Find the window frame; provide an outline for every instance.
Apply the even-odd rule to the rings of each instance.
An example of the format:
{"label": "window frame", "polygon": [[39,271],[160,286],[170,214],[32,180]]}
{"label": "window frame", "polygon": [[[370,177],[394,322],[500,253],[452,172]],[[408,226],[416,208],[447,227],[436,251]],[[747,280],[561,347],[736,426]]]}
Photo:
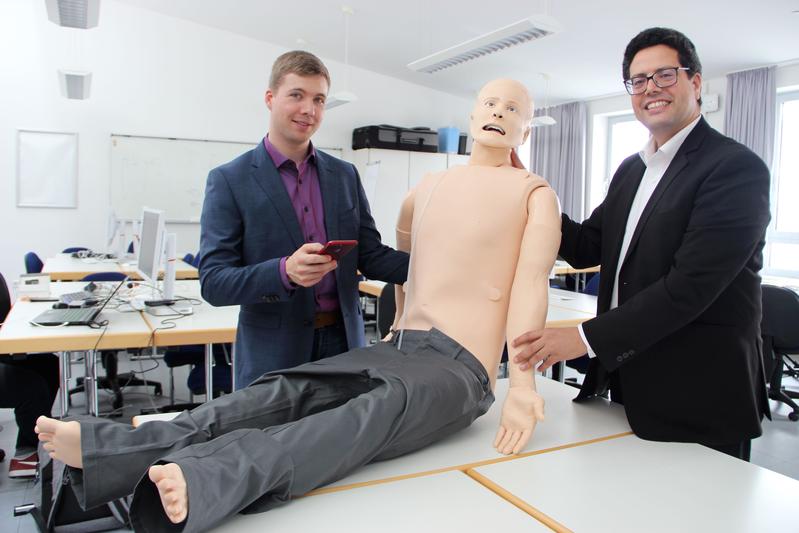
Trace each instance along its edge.
{"label": "window frame", "polygon": [[789,101],[799,101],[799,88],[777,93],[776,104],[776,118],[775,122],[773,162],[771,166],[770,201],[770,208],[772,216],[766,235],[766,244],[764,248],[764,265],[762,271],[763,275],[780,277],[799,278],[799,264],[795,270],[778,269],[770,267],[771,253],[771,245],[776,244],[792,244],[799,245],[799,232],[776,231],[777,215],[778,204],[780,173],[779,165],[782,151],[782,129],[783,121],[782,106]]}

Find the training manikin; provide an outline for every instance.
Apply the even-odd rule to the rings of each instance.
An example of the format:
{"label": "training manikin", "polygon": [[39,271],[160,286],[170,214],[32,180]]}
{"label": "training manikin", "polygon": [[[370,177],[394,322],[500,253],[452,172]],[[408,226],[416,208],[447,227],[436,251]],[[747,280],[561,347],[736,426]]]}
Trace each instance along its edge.
{"label": "training manikin", "polygon": [[[132,493],[131,519],[136,531],[162,531],[172,523],[181,524],[186,532],[208,530],[236,512],[261,512],[343,477],[363,465],[412,452],[464,428],[487,411],[494,399],[492,391],[505,338],[513,339],[525,331],[545,326],[548,278],[560,241],[560,220],[557,199],[544,180],[518,167],[514,151],[529,135],[533,104],[524,86],[512,80],[494,80],[481,89],[471,116],[473,151],[468,165],[429,175],[404,200],[398,223],[398,247],[412,251],[408,282],[398,293],[395,329],[387,341],[308,364],[266,374],[246,388],[182,413],[171,422],[149,422],[137,428],[100,419],[85,418],[67,422],[41,417],[36,428],[50,455],[70,465],[70,483],[82,505],[89,507]],[[520,453],[543,414],[543,400],[535,391],[533,370],[522,372],[512,363],[509,388],[494,445],[500,454]]]}

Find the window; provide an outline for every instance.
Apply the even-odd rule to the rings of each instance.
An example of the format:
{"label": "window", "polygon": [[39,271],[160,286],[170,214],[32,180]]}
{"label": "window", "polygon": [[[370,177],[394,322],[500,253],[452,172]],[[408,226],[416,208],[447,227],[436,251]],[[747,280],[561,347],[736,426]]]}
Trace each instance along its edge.
{"label": "window", "polygon": [[799,90],[777,94],[777,124],[775,144],[774,164],[772,170],[771,197],[771,220],[767,235],[765,254],[764,274],[776,276],[799,277],[799,210],[796,203],[799,198],[799,153],[796,149],[799,144]]}
{"label": "window", "polygon": [[623,160],[641,150],[649,138],[649,131],[636,119],[633,113],[607,117],[607,150],[605,156],[605,171],[591,180],[588,200],[589,214],[601,203],[605,196],[610,182],[617,169]]}

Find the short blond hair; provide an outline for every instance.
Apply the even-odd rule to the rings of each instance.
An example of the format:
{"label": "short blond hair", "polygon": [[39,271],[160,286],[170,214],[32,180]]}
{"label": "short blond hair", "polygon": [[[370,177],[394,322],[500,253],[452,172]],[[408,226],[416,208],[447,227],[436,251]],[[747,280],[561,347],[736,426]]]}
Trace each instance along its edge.
{"label": "short blond hair", "polygon": [[330,84],[330,76],[326,67],[320,59],[307,51],[295,50],[280,55],[275,61],[272,67],[269,83],[269,87],[272,91],[276,91],[286,75],[294,73],[301,76],[320,76],[324,77],[329,88]]}

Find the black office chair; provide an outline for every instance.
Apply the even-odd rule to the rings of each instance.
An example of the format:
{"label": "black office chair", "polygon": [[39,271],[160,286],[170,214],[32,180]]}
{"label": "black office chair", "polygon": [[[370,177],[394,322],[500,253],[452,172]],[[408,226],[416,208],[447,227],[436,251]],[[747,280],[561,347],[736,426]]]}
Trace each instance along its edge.
{"label": "black office chair", "polygon": [[[122,388],[129,386],[154,387],[155,395],[161,395],[163,390],[160,382],[137,378],[134,373],[128,373],[118,374],[118,351],[100,350],[100,357],[107,376],[98,378],[98,388],[110,389],[114,395],[112,406],[114,410],[120,409],[124,403]],[[120,272],[97,272],[86,275],[82,281],[93,282],[116,282],[124,280],[127,276]],[[76,393],[85,391],[84,377],[77,377],[77,386],[68,391],[69,404],[71,405],[71,396]]]}
{"label": "black office chair", "polygon": [[190,253],[186,253],[183,257],[182,260],[186,263],[190,265],[193,265],[194,259],[194,255]]}
{"label": "black office chair", "polygon": [[[189,409],[197,405],[193,400],[187,404],[175,404],[174,387],[174,368],[187,365],[193,365],[186,382],[191,394],[196,395],[206,394],[205,379],[205,345],[188,345],[168,348],[164,354],[164,362],[170,370],[170,405],[163,408],[163,410],[178,410]],[[232,389],[232,369],[229,358],[232,348],[232,344],[214,344],[213,349],[213,355],[216,364],[213,368],[213,398],[223,393],[230,393]]]}
{"label": "black office chair", "polygon": [[786,404],[793,410],[788,416],[791,421],[799,421],[799,405],[793,400],[799,398],[799,392],[786,390],[782,385],[783,370],[784,366],[790,367],[786,359],[790,361],[789,354],[799,354],[799,295],[795,292],[786,288],[767,285],[762,285],[762,297],[763,307],[762,311],[761,332],[764,350],[764,364],[769,384],[768,394],[769,398]]}
{"label": "black office chair", "polygon": [[581,292],[591,295],[596,296],[598,295],[599,286],[600,278],[600,273],[596,273],[588,280],[585,286]]}
{"label": "black office chair", "polygon": [[26,270],[26,273],[40,273],[43,268],[43,263],[39,257],[36,253],[31,251],[25,254],[24,258],[24,262]]}
{"label": "black office chair", "polygon": [[384,338],[388,333],[394,321],[396,309],[395,292],[395,284],[387,283],[383,288],[377,302],[377,328],[380,339]]}

